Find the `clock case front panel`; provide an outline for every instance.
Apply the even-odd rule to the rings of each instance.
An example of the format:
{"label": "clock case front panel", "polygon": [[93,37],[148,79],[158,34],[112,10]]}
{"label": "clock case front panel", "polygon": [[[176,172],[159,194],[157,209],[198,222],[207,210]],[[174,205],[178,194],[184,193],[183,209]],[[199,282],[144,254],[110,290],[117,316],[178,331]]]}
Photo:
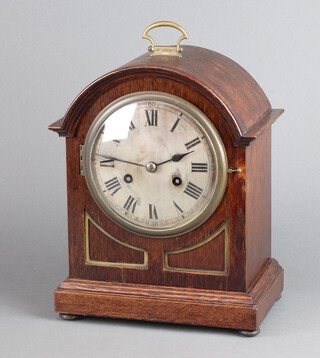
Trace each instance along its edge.
{"label": "clock case front panel", "polygon": [[[248,305],[251,317],[258,301],[254,302],[252,297],[268,296],[268,302],[264,302],[260,322],[282,289],[283,281],[281,268],[271,256],[271,125],[283,111],[271,109],[269,101],[261,89],[249,74],[233,61],[217,53],[197,47],[185,46],[182,57],[152,56],[146,54],[126,65],[98,79],[81,93],[71,106],[63,119],[48,127],[66,137],[70,276],[56,292],[56,310],[60,312],[98,315],[164,321],[173,321],[165,317],[140,314],[90,312],[76,311],[66,312],[65,293],[75,289],[93,291],[107,292],[111,286],[118,287],[124,295],[139,295],[144,288],[149,295],[156,290],[163,290],[163,297],[171,293],[173,288],[181,289],[177,295],[195,296],[187,290],[196,289],[199,295],[207,290],[229,293],[232,305]],[[102,212],[90,195],[85,179],[81,172],[81,149],[90,126],[100,111],[113,101],[128,94],[143,91],[158,91],[175,95],[188,101],[200,109],[210,120],[218,131],[225,146],[229,168],[242,170],[229,174],[225,193],[216,211],[203,225],[183,235],[171,238],[147,238],[130,232],[117,225]],[[256,315],[250,323],[221,324],[213,320],[212,324],[199,320],[195,324],[247,329],[255,329],[258,324]],[[138,286],[136,293],[125,293]],[[179,323],[193,323],[186,318]]]}

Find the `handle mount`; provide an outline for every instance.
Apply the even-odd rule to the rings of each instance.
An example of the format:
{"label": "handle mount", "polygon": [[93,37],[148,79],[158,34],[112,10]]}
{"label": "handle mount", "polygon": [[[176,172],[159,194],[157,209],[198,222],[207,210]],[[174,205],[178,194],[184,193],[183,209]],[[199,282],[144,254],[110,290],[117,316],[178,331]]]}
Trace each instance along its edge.
{"label": "handle mount", "polygon": [[[183,27],[176,23],[169,21],[159,21],[150,25],[145,29],[141,38],[149,40],[151,44],[148,48],[149,52],[151,53],[150,56],[160,56],[158,55],[167,56],[176,56],[181,57],[182,48],[181,48],[180,44],[182,40],[188,39],[188,35],[186,31]],[[154,41],[152,37],[147,33],[153,29],[157,28],[160,27],[171,27],[176,29],[182,33],[182,35],[177,41],[176,46],[156,46]]]}

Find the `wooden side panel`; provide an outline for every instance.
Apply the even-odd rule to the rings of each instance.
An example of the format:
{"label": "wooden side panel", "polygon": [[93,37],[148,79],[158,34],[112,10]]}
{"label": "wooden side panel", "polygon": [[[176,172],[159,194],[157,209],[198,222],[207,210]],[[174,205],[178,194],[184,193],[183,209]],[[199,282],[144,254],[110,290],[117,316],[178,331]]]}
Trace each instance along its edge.
{"label": "wooden side panel", "polygon": [[250,286],[265,263],[271,256],[271,126],[263,132],[259,138],[246,148],[246,253],[247,257],[246,276],[246,288]]}

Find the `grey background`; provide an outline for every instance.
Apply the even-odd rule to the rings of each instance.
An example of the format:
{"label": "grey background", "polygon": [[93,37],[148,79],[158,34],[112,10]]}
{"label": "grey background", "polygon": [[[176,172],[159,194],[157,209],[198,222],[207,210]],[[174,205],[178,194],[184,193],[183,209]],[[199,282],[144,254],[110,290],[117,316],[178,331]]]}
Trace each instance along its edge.
{"label": "grey background", "polygon": [[[288,357],[318,357],[320,353],[319,264],[320,200],[319,189],[320,167],[319,163],[320,137],[319,114],[320,76],[320,6],[317,0],[288,0],[166,1],[82,0],[28,1],[1,0],[0,5],[0,206],[0,357],[90,357],[94,356],[121,357]],[[187,43],[212,49],[228,56],[240,64],[257,80],[268,96],[274,108],[285,108],[286,112],[273,126],[273,254],[285,269],[285,289],[282,299],[276,303],[262,325],[260,335],[251,340],[223,330],[99,319],[90,319],[74,322],[61,321],[53,311],[53,290],[68,275],[67,250],[66,198],[64,139],[47,130],[47,126],[62,116],[71,102],[84,87],[96,78],[145,52],[149,43],[140,39],[142,32],[152,22],[165,19],[179,22],[191,35]],[[177,33],[163,30],[158,38],[161,43],[174,42]]]}

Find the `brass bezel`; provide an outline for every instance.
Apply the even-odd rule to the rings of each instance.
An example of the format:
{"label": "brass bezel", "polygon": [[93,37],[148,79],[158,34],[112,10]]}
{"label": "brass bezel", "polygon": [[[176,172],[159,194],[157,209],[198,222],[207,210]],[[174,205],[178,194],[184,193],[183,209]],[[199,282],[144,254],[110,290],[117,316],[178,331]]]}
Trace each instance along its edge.
{"label": "brass bezel", "polygon": [[[90,192],[97,204],[108,217],[118,225],[128,230],[137,234],[149,237],[171,237],[180,235],[198,227],[203,223],[211,216],[218,206],[224,194],[227,182],[227,170],[228,166],[226,152],[221,138],[218,132],[207,116],[195,106],[189,102],[177,96],[162,92],[152,91],[146,91],[144,92],[136,92],[119,98],[111,103],[100,112],[93,122],[87,134],[83,150],[83,172]],[[159,229],[159,228],[154,229],[148,228],[134,224],[126,220],[112,209],[107,204],[98,186],[95,182],[91,164],[92,152],[98,134],[101,127],[107,118],[113,113],[124,106],[140,101],[160,101],[177,107],[191,116],[196,122],[206,136],[211,149],[215,154],[217,177],[212,197],[199,215],[181,225],[170,228]]]}

